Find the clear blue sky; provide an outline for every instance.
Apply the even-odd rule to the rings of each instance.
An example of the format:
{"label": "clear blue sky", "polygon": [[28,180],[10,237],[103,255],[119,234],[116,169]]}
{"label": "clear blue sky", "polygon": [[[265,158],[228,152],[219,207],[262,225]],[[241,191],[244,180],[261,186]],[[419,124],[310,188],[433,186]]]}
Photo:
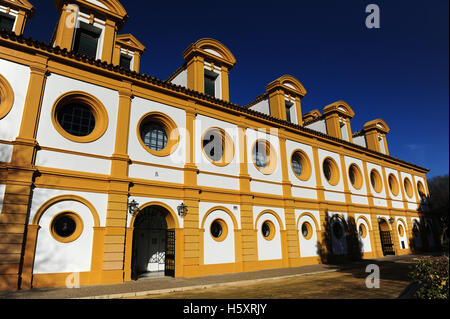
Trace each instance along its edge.
{"label": "clear blue sky", "polygon": [[[380,0],[260,1],[150,1],[120,0],[131,18],[119,33],[133,33],[147,48],[140,66],[142,72],[164,80],[183,63],[182,52],[190,44],[203,37],[212,37],[226,45],[236,57],[237,63],[230,75],[230,100],[243,106],[265,91],[265,85],[284,74],[291,74],[300,80],[308,92],[302,103],[303,114],[316,108],[321,110],[324,106],[337,100],[344,100],[353,108],[356,114],[351,123],[353,131],[360,130],[365,122],[381,117],[389,126],[388,142],[390,155],[430,169],[428,178],[449,173],[449,67],[448,0],[417,1],[413,0]],[[48,43],[57,21],[57,13],[51,0],[31,1],[36,6],[36,14],[27,27],[26,35]],[[367,29],[365,7],[371,3],[378,4],[381,15],[381,29]]]}

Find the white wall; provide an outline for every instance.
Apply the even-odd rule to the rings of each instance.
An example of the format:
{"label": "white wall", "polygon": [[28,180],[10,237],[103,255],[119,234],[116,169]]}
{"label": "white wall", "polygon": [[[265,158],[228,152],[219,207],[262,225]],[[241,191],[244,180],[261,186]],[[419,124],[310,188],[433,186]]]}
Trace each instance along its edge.
{"label": "white wall", "polygon": [[[280,147],[278,135],[278,131],[275,129],[268,133],[251,129],[246,129],[247,145],[247,160],[248,172],[251,177],[262,181],[256,181],[252,180],[250,183],[250,188],[252,192],[282,195],[282,186],[280,185],[265,182],[265,181],[272,182],[281,183],[282,178],[280,153],[279,151]],[[273,146],[277,163],[274,173],[266,175],[262,173],[258,170],[253,162],[253,158],[252,156],[254,143],[259,139],[266,140]]]}
{"label": "white wall", "polygon": [[[362,223],[366,229],[367,233],[365,238],[361,238],[358,234],[358,237],[360,241],[361,247],[361,251],[365,253],[372,252],[371,245],[370,235],[373,230],[372,228],[370,216],[369,214],[355,214],[356,226],[356,230],[359,235],[359,227]],[[365,217],[369,222],[368,224],[363,218],[359,218],[362,216]]]}
{"label": "white wall", "polygon": [[[37,141],[42,146],[50,147],[85,153],[106,156],[110,156],[114,153],[117,116],[119,97],[117,92],[109,89],[56,74],[52,74],[47,78],[37,134]],[[78,143],[67,139],[60,134],[54,126],[51,119],[52,115],[52,109],[55,102],[60,96],[71,91],[80,91],[88,93],[97,98],[104,106],[107,112],[109,121],[108,126],[105,132],[98,140],[88,143]],[[37,166],[56,165],[53,154],[43,152],[39,155],[36,164]],[[60,166],[70,170],[77,170],[82,171],[89,168],[81,165],[73,165],[77,162],[69,161],[67,159],[59,163]],[[96,166],[93,159],[93,165]]]}
{"label": "white wall", "polygon": [[366,148],[367,147],[365,137],[364,135],[355,137],[352,138],[353,142],[353,143]]}
{"label": "white wall", "polygon": [[[314,188],[316,187],[316,181],[314,165],[314,160],[312,146],[301,143],[292,141],[287,139],[286,142],[286,153],[287,159],[288,173],[289,179],[293,186],[292,189],[292,195],[295,197],[304,198],[317,199],[317,192]],[[307,156],[309,160],[311,168],[311,173],[310,177],[307,181],[303,181],[298,178],[295,174],[292,168],[291,157],[295,150],[300,150],[304,152]]]}
{"label": "white wall", "polygon": [[[202,115],[198,115],[195,121],[194,150],[194,154],[195,162],[200,172],[198,176],[198,184],[202,186],[213,187],[226,188],[235,190],[239,190],[239,177],[240,165],[239,161],[240,157],[239,140],[238,130],[236,125],[231,123],[208,117]],[[217,127],[224,130],[233,142],[234,146],[234,156],[231,162],[225,166],[218,166],[214,164],[208,159],[206,154],[202,151],[202,138],[208,129],[213,127]],[[232,178],[224,176],[205,174],[202,172],[209,172],[234,176],[237,178]]]}
{"label": "white wall", "polygon": [[[400,248],[402,247],[402,242],[403,242],[405,246],[403,249],[405,249],[409,248],[408,237],[407,238],[408,229],[406,219],[405,217],[401,217],[397,216],[395,217],[396,221],[397,229],[395,230],[398,236]],[[401,236],[398,229],[399,225],[402,225],[404,230],[404,232],[403,236]]]}
{"label": "white wall", "polygon": [[[356,204],[368,205],[366,181],[364,174],[363,162],[361,160],[348,156],[344,156],[345,166],[346,173],[350,192],[351,192],[351,201]],[[360,189],[356,189],[352,184],[348,176],[349,168],[354,163],[359,169],[361,173],[362,185]]]}
{"label": "white wall", "polygon": [[[300,218],[296,219],[297,221],[297,226],[299,242],[300,257],[307,257],[318,256],[318,249],[317,242],[318,244],[317,232],[316,221],[320,227],[320,221],[317,215],[315,219],[308,215],[300,212]],[[307,239],[303,236],[301,227],[304,222],[308,222],[311,226],[312,230],[312,234],[311,238]],[[318,212],[314,212],[317,214],[318,216]],[[296,212],[297,214],[297,209]]]}
{"label": "white wall", "polygon": [[36,188],[33,190],[30,211],[29,223],[31,223],[37,211],[43,204],[49,200],[58,196],[65,195],[75,195],[83,198],[88,201],[94,206],[97,211],[99,218],[100,222],[100,226],[103,227],[106,225],[106,221],[107,203],[108,195],[100,193],[83,192],[63,190],[50,189],[42,188]]}
{"label": "white wall", "polygon": [[[160,166],[145,165],[137,163],[133,163],[129,168],[129,177],[134,178],[143,179],[175,183],[183,183],[184,179],[184,174],[183,170],[170,168],[170,167],[179,168],[183,168],[185,163],[186,135],[186,116],[184,110],[173,107],[153,101],[144,99],[136,96],[132,101],[130,120],[129,143],[128,151],[131,160],[146,163],[160,165]],[[144,148],[139,141],[138,132],[138,125],[141,118],[149,112],[159,112],[163,113],[174,121],[178,129],[180,136],[178,147],[173,153],[167,156],[163,157],[153,155]]]}
{"label": "white wall", "polygon": [[327,133],[326,123],[325,120],[319,120],[315,122],[305,126],[306,127],[313,130],[320,132],[324,134],[328,134]]}
{"label": "white wall", "polygon": [[13,141],[19,134],[20,125],[22,120],[23,109],[28,89],[30,74],[30,70],[28,67],[15,63],[3,60],[0,59],[0,73],[10,84],[14,93],[14,100],[12,108],[6,116],[0,119],[0,140],[4,140]]}
{"label": "white wall", "polygon": [[[258,260],[269,260],[280,259],[282,258],[281,241],[281,226],[276,217],[272,213],[266,212],[260,216],[256,222],[257,243],[258,255]],[[275,235],[270,241],[263,237],[261,230],[262,224],[267,220],[272,222],[275,228]],[[254,219],[262,211],[259,209],[254,209]]]}
{"label": "white wall", "polygon": [[171,83],[185,87],[187,87],[187,70],[185,69],[176,76],[171,82]]}
{"label": "white wall", "polygon": [[[341,163],[339,154],[322,149],[318,149],[318,153],[320,168],[322,184],[325,190],[324,195],[325,193],[325,200],[330,201],[345,202],[344,185],[342,173]],[[325,177],[323,170],[323,160],[328,157],[333,159],[337,165],[339,174],[339,182],[335,185],[331,185]]]}
{"label": "white wall", "polygon": [[[93,229],[94,223],[92,215],[87,206],[76,201],[67,200],[54,204],[45,211],[41,217],[39,224],[40,228],[38,232],[33,272],[35,274],[74,272],[81,272],[90,271],[91,265],[93,238]],[[72,242],[66,243],[59,242],[52,237],[50,230],[52,218],[58,214],[65,211],[74,211],[81,217],[83,224],[83,230],[79,238]]]}
{"label": "white wall", "polygon": [[[225,211],[221,210],[215,210],[208,215],[205,220],[204,227],[204,264],[210,264],[233,263],[235,262],[235,242],[234,227],[233,222],[231,218]],[[227,224],[228,232],[227,237],[223,241],[219,242],[214,239],[213,238],[210,232],[210,228],[213,221],[218,218],[222,219]]]}
{"label": "white wall", "polygon": [[267,115],[270,115],[270,108],[269,101],[270,100],[267,99],[263,100],[248,108],[250,109]]}
{"label": "white wall", "polygon": [[[381,166],[373,163],[367,162],[367,169],[369,181],[368,179],[367,183],[368,183],[373,196],[373,201],[375,206],[378,206],[387,207],[386,193],[385,188],[385,183],[384,178],[382,172]],[[370,180],[370,176],[372,169],[374,169],[379,173],[381,181],[381,185],[382,185],[380,193],[377,193],[372,185],[372,184]]]}

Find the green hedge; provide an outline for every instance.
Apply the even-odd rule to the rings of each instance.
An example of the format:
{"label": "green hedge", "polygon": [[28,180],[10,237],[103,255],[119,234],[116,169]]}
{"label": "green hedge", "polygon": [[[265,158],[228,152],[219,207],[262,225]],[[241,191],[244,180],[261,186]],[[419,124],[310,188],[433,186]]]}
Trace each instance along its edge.
{"label": "green hedge", "polygon": [[448,299],[448,295],[449,287],[448,283],[449,267],[449,256],[442,256],[440,257],[429,257],[421,258],[414,264],[413,269],[410,275],[411,280],[418,282],[420,281],[423,285],[415,292],[415,297],[421,299]]}

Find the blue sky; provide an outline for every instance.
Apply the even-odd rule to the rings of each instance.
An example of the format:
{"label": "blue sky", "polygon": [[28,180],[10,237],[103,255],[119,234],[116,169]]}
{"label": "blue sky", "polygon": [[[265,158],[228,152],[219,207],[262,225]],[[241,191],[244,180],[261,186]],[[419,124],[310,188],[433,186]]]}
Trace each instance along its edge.
{"label": "blue sky", "polygon": [[[387,137],[390,155],[430,169],[429,177],[448,174],[449,154],[449,83],[448,0],[415,1],[411,0],[361,1],[357,0],[283,1],[149,1],[121,0],[130,18],[120,33],[133,33],[147,48],[141,63],[141,72],[164,80],[183,63],[182,52],[190,44],[203,37],[212,37],[226,45],[236,57],[237,63],[230,75],[230,101],[244,105],[254,100],[269,82],[284,74],[294,75],[302,83],[308,92],[302,102],[302,112],[319,109],[337,100],[344,100],[353,108],[356,114],[351,123],[353,131],[360,130],[367,121],[382,117],[391,130]],[[52,1],[30,1],[36,6],[36,14],[27,27],[25,34],[39,40],[48,42],[55,27],[58,16]],[[380,7],[380,29],[365,28],[366,7],[371,2]]]}

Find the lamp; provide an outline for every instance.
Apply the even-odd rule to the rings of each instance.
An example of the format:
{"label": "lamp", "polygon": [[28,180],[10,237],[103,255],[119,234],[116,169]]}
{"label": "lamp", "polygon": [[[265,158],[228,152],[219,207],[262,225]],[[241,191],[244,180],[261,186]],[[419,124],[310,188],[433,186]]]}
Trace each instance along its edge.
{"label": "lamp", "polygon": [[128,203],[128,209],[130,214],[132,215],[136,214],[137,210],[138,212],[139,203],[137,202],[133,199],[132,201]]}
{"label": "lamp", "polygon": [[187,206],[182,202],[181,204],[177,206],[177,210],[180,217],[184,217],[187,214],[188,210]]}
{"label": "lamp", "polygon": [[394,223],[394,218],[392,217],[389,218],[389,223],[392,224]]}

